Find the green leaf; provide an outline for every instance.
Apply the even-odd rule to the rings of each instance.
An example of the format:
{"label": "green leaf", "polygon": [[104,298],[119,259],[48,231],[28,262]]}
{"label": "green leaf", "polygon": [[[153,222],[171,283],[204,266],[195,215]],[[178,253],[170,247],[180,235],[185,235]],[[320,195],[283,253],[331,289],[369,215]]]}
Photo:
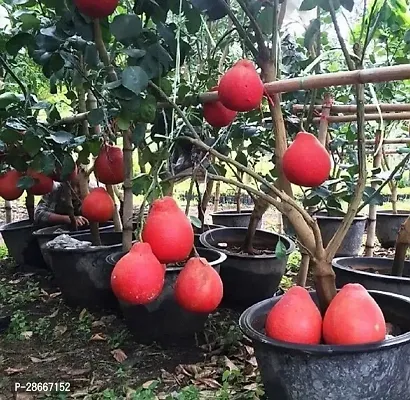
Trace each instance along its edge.
{"label": "green leaf", "polygon": [[90,111],[87,117],[87,119],[91,126],[96,126],[102,123],[104,120],[105,115],[104,114],[104,109],[100,108],[98,108]]}
{"label": "green leaf", "polygon": [[286,247],[284,243],[282,242],[280,238],[279,238],[275,248],[275,254],[277,258],[281,259],[286,258]]}
{"label": "green leaf", "polygon": [[35,45],[35,41],[33,36],[28,33],[24,32],[21,32],[11,38],[10,39],[6,44],[6,49],[9,54],[13,56],[16,56],[21,49],[26,46],[32,49]]}
{"label": "green leaf", "polygon": [[116,16],[110,25],[110,30],[114,37],[120,42],[125,40],[138,38],[142,31],[142,24],[141,20],[137,15],[133,14],[122,14],[117,16]]}
{"label": "green leaf", "polygon": [[151,185],[153,178],[153,177],[148,174],[144,173],[141,173],[134,178],[132,184],[132,190],[133,194],[137,196],[140,195],[145,195],[149,189]]}
{"label": "green leaf", "polygon": [[35,183],[35,181],[32,177],[28,176],[24,176],[20,178],[17,184],[18,187],[24,190],[30,189]]}
{"label": "green leaf", "polygon": [[74,170],[75,166],[75,163],[71,155],[67,154],[64,157],[62,164],[61,172],[60,176],[63,181],[67,179],[71,174]]}
{"label": "green leaf", "polygon": [[201,27],[202,21],[200,13],[196,10],[196,9],[192,8],[190,9],[186,9],[184,13],[187,20],[186,21],[185,25],[187,30],[191,35],[195,35],[199,30]]}
{"label": "green leaf", "polygon": [[142,144],[145,138],[146,132],[146,124],[142,123],[137,123],[139,124],[136,124],[135,128],[132,132],[132,143],[137,147],[141,145],[139,144]]}
{"label": "green leaf", "polygon": [[260,27],[263,33],[267,34],[271,34],[273,32],[274,20],[274,13],[272,12],[273,8],[272,6],[265,6],[265,7],[259,14],[257,20]]}
{"label": "green leaf", "polygon": [[122,116],[120,116],[117,120],[117,125],[120,130],[124,131],[129,129],[131,124],[131,120],[129,118],[125,118]]}
{"label": "green leaf", "polygon": [[42,143],[39,137],[31,135],[25,135],[23,141],[23,149],[32,157],[34,157],[40,150],[42,146]]}
{"label": "green leaf", "polygon": [[0,95],[0,109],[4,109],[8,107],[9,105],[19,103],[20,101],[19,97],[15,94],[10,92],[5,92]]}
{"label": "green leaf", "polygon": [[200,219],[195,216],[189,216],[189,218],[191,222],[191,224],[198,228],[201,228],[202,227],[202,223],[201,223]]}
{"label": "green leaf", "polygon": [[132,66],[127,68],[123,71],[122,80],[122,85],[129,90],[138,95],[148,87],[149,78],[145,71],[141,67],[137,66]]}
{"label": "green leaf", "polygon": [[53,132],[50,136],[55,143],[60,144],[67,144],[72,140],[74,136],[70,132],[64,131],[60,131],[56,132]]}
{"label": "green leaf", "polygon": [[304,40],[304,47],[308,50],[310,51],[316,43],[317,38],[320,33],[320,21],[319,19],[315,19],[310,22],[310,23],[305,33]]}
{"label": "green leaf", "polygon": [[342,6],[346,9],[351,12],[352,11],[353,11],[354,4],[354,0],[340,0]]}
{"label": "green leaf", "polygon": [[236,157],[235,160],[236,161],[241,164],[245,166],[245,168],[248,164],[248,161],[246,155],[242,152],[238,152]]}
{"label": "green leaf", "polygon": [[306,11],[311,10],[315,8],[320,5],[321,0],[303,0],[303,1],[299,8],[299,11]]}

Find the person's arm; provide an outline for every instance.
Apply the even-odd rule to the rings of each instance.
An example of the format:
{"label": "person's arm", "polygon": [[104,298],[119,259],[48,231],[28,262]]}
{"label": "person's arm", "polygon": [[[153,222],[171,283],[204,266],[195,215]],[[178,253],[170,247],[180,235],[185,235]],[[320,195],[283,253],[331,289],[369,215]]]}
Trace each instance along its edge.
{"label": "person's arm", "polygon": [[70,219],[68,215],[62,215],[51,212],[46,203],[40,202],[37,206],[35,210],[34,217],[34,222],[39,225],[46,224],[70,224]]}

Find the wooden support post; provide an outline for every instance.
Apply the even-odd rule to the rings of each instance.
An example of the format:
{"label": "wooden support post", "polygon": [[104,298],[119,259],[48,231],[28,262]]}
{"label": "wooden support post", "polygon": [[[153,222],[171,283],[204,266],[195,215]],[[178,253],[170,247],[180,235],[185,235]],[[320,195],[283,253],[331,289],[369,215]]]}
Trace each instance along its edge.
{"label": "wooden support post", "polygon": [[5,200],[5,211],[6,223],[11,223],[12,221],[12,209],[11,202],[7,200]]}

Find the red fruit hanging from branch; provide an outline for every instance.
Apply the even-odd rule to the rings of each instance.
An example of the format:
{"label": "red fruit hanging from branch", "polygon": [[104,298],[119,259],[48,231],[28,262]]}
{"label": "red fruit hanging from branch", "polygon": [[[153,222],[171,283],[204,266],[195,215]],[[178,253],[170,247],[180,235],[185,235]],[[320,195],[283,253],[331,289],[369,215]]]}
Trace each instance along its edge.
{"label": "red fruit hanging from branch", "polygon": [[4,200],[12,201],[17,200],[23,193],[25,191],[17,186],[20,179],[22,175],[21,173],[13,169],[13,170],[8,171],[0,176],[0,195]]}
{"label": "red fruit hanging from branch", "polygon": [[53,180],[51,177],[47,176],[42,173],[35,171],[31,169],[27,169],[27,176],[31,177],[35,182],[33,186],[32,186],[26,191],[30,194],[35,195],[41,196],[39,195],[44,195],[50,193],[53,189]]}
{"label": "red fruit hanging from branch", "polygon": [[142,240],[150,244],[153,252],[160,262],[165,264],[182,262],[187,259],[193,247],[194,241],[194,232],[190,221],[180,208],[172,197],[167,196],[161,199],[158,199],[153,202],[145,223],[142,233]]}
{"label": "red fruit hanging from branch", "polygon": [[315,187],[319,186],[328,179],[331,171],[331,159],[329,154],[326,149],[313,134],[305,132],[299,132],[292,144],[288,147],[283,156],[282,161],[283,171],[288,181],[296,185],[307,187]]}
{"label": "red fruit hanging from branch", "polygon": [[119,0],[74,0],[74,5],[78,8],[80,12],[89,17],[94,18],[104,18],[112,14],[115,10],[119,3]]}
{"label": "red fruit hanging from branch", "polygon": [[347,345],[364,344],[378,342],[384,340],[386,335],[386,326],[383,314],[379,306],[363,286],[359,284],[354,283],[347,284],[339,291],[330,304],[325,314],[323,322],[323,337],[326,344]]}
{"label": "red fruit hanging from branch", "polygon": [[166,267],[158,261],[152,252],[151,246],[147,243],[135,243],[129,253],[124,256],[118,261],[113,270],[111,276],[111,286],[114,293],[119,300],[132,304],[140,305],[149,303],[155,300],[160,294],[164,286]]}
{"label": "red fruit hanging from branch", "polygon": [[242,112],[250,111],[259,107],[262,101],[264,92],[264,86],[260,77],[251,61],[244,59],[239,61],[222,76],[218,86],[218,91],[219,101],[226,107],[231,110]]}
{"label": "red fruit hanging from branch", "polygon": [[[219,128],[227,126],[231,124],[237,116],[237,112],[229,109],[224,106],[219,100],[215,102],[205,103],[203,106],[203,115],[205,119],[211,126]],[[219,87],[214,87],[209,90],[212,91],[217,91]]]}
{"label": "red fruit hanging from branch", "polygon": [[307,290],[299,286],[294,286],[288,290],[274,306],[268,315],[265,326],[266,334],[271,338],[292,343],[305,344],[319,344],[321,340],[322,328],[322,315],[310,296]]}
{"label": "red fruit hanging from branch", "polygon": [[106,144],[108,145],[103,145],[98,156],[95,161],[94,166],[94,172],[98,180],[102,183],[108,185],[113,185],[121,183],[124,181],[124,170],[123,151],[119,147]]}
{"label": "red fruit hanging from branch", "polygon": [[95,188],[87,195],[83,201],[81,211],[83,216],[91,222],[97,222],[101,223],[106,222],[112,219],[115,207],[112,198],[104,188]]}
{"label": "red fruit hanging from branch", "polygon": [[217,271],[209,264],[205,258],[200,258],[196,257],[188,260],[185,266],[179,274],[175,286],[175,299],[180,306],[188,311],[200,313],[209,313],[214,311],[219,305],[223,296],[223,283]]}

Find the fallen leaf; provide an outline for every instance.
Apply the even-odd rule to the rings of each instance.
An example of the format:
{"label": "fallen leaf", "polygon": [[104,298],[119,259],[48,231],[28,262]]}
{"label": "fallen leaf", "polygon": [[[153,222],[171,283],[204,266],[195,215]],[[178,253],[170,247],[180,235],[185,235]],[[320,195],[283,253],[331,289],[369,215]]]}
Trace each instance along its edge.
{"label": "fallen leaf", "polygon": [[158,383],[158,381],[156,380],[151,380],[146,382],[142,385],[143,390],[144,389],[149,389],[157,385]]}
{"label": "fallen leaf", "polygon": [[259,384],[255,382],[248,385],[246,385],[242,388],[245,390],[251,391],[255,391],[257,388],[258,390]]}
{"label": "fallen leaf", "polygon": [[127,356],[121,349],[114,349],[111,353],[116,361],[120,363],[124,362],[128,357]]}
{"label": "fallen leaf", "polygon": [[23,331],[25,332],[21,332],[20,336],[25,339],[27,340],[31,338],[33,335],[33,331]]}
{"label": "fallen leaf", "polygon": [[28,367],[16,368],[8,367],[4,372],[8,375],[14,375],[25,371]]}
{"label": "fallen leaf", "polygon": [[93,329],[94,328],[105,328],[106,326],[104,322],[100,320],[95,320],[97,321],[93,321],[91,325]]}
{"label": "fallen leaf", "polygon": [[208,379],[195,379],[195,381],[203,384],[206,386],[214,389],[218,389],[222,387],[223,386],[214,379],[206,378]]}
{"label": "fallen leaf", "polygon": [[30,360],[34,363],[38,363],[51,362],[57,360],[57,357],[55,357],[43,358],[43,359],[35,357],[30,357]]}
{"label": "fallen leaf", "polygon": [[230,371],[239,370],[239,369],[228,357],[224,356],[224,363],[225,365]]}
{"label": "fallen leaf", "polygon": [[9,281],[9,284],[17,284],[21,282],[21,277],[20,279],[12,280]]}
{"label": "fallen leaf", "polygon": [[41,291],[41,294],[47,297],[49,297],[50,296],[48,292],[41,288],[40,293]]}
{"label": "fallen leaf", "polygon": [[74,376],[78,376],[85,375],[91,372],[91,368],[84,368],[86,369],[81,369],[71,370],[67,371],[67,375]]}
{"label": "fallen leaf", "polygon": [[61,325],[56,325],[54,329],[54,334],[57,336],[62,336],[67,330],[67,326]]}
{"label": "fallen leaf", "polygon": [[49,318],[53,318],[57,316],[59,312],[59,311],[58,307],[53,313],[49,315]]}
{"label": "fallen leaf", "polygon": [[85,316],[86,316],[88,312],[87,309],[84,308],[84,310],[83,308],[79,315],[79,320],[83,320]]}
{"label": "fallen leaf", "polygon": [[255,357],[252,357],[248,360],[246,361],[254,367],[257,367],[258,365],[257,366],[257,361]]}
{"label": "fallen leaf", "polygon": [[106,341],[107,339],[107,337],[102,333],[96,333],[98,334],[94,334],[91,338],[90,341]]}
{"label": "fallen leaf", "polygon": [[50,296],[48,297],[52,298],[52,299],[57,297],[61,295],[63,293],[59,292],[55,292],[48,295]]}
{"label": "fallen leaf", "polygon": [[35,400],[34,395],[26,392],[17,392],[15,396],[15,400]]}

